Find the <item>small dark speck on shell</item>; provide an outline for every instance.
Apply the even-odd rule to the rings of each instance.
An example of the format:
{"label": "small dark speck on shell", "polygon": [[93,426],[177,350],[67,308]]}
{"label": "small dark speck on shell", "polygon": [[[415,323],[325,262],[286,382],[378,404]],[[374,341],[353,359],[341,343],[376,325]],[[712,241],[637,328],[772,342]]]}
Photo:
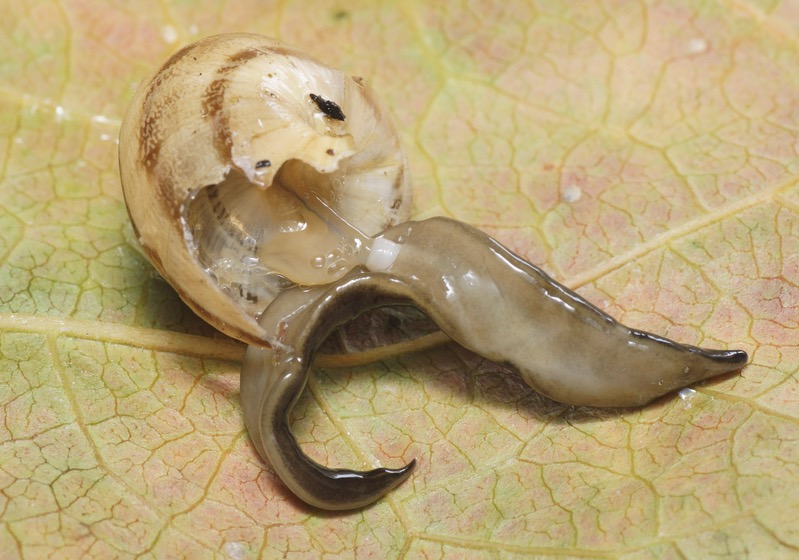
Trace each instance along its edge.
{"label": "small dark speck on shell", "polygon": [[318,95],[311,93],[310,97],[321,111],[330,118],[335,120],[344,121],[346,117],[345,116],[338,104],[330,100],[327,100]]}
{"label": "small dark speck on shell", "polygon": [[332,149],[327,149],[326,152],[328,155],[333,156],[335,155],[335,151],[331,148]]}
{"label": "small dark speck on shell", "polygon": [[272,166],[271,165],[271,161],[267,159],[263,160],[261,160],[256,163],[255,166],[256,169],[259,169]]}

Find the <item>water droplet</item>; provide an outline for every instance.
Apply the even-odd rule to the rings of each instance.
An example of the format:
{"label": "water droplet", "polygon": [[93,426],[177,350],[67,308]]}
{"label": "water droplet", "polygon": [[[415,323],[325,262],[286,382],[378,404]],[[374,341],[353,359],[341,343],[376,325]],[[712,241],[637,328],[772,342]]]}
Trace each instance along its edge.
{"label": "water droplet", "polygon": [[256,265],[260,263],[260,261],[258,257],[251,255],[246,255],[241,258],[241,263],[245,266],[251,267]]}
{"label": "water droplet", "polygon": [[335,249],[328,253],[327,257],[328,261],[337,261],[341,259],[342,257],[340,250],[336,249]]}
{"label": "water droplet", "polygon": [[248,235],[244,238],[242,244],[246,247],[254,247],[256,244],[256,240],[252,237]]}
{"label": "water droplet", "polygon": [[335,275],[347,269],[346,267],[339,262],[341,261],[337,261],[337,262],[330,264],[327,269],[327,273],[330,275]]}
{"label": "water droplet", "polygon": [[702,38],[694,38],[688,41],[687,51],[692,54],[697,54],[706,51],[708,47],[708,44],[706,40]]}
{"label": "water droplet", "polygon": [[162,37],[166,43],[171,44],[176,42],[178,38],[178,34],[176,29],[170,25],[165,25],[162,29]]}
{"label": "water droplet", "polygon": [[67,111],[63,107],[59,105],[60,106],[56,106],[54,110],[56,122],[61,122],[69,118]]}
{"label": "water droplet", "polygon": [[678,394],[682,400],[684,404],[684,409],[688,409],[692,408],[692,402],[695,398],[697,394],[695,390],[690,388],[685,388],[680,390]]}
{"label": "water droplet", "polygon": [[244,543],[236,541],[228,541],[223,545],[223,549],[226,554],[233,560],[244,560],[247,556],[247,549]]}
{"label": "water droplet", "polygon": [[233,262],[228,258],[224,257],[222,258],[214,259],[211,264],[211,267],[214,272],[230,272],[233,268]]}
{"label": "water droplet", "polygon": [[280,223],[279,228],[280,233],[294,233],[304,231],[307,227],[307,222],[303,221],[295,220],[287,220]]}
{"label": "water droplet", "polygon": [[582,195],[582,191],[580,187],[576,185],[570,185],[564,187],[561,192],[563,200],[568,203],[576,202],[581,199]]}
{"label": "water droplet", "polygon": [[326,260],[325,257],[321,256],[316,256],[311,259],[311,266],[314,268],[322,268],[325,264]]}

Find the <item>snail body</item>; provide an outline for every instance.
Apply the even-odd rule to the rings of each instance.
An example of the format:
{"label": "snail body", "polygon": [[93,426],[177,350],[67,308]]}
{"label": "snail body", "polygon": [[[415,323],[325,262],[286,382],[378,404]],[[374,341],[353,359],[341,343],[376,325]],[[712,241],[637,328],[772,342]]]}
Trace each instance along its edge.
{"label": "snail body", "polygon": [[249,344],[241,372],[241,399],[246,425],[256,448],[294,493],[310,504],[327,509],[350,509],[370,504],[406,478],[414,465],[366,472],[328,469],[305,456],[290,432],[289,413],[305,385],[316,349],[332,330],[367,310],[388,305],[414,305],[426,313],[451,339],[486,357],[514,368],[531,387],[552,398],[568,404],[608,407],[640,406],[674,389],[743,367],[747,360],[746,352],[702,349],[625,327],[476,228],[443,217],[409,223],[410,187],[404,152],[390,119],[365,84],[272,39],[250,34],[232,34],[206,38],[177,52],[135,94],[120,131],[120,174],[131,220],[142,248],[155,267],[195,312],[221,331]]}

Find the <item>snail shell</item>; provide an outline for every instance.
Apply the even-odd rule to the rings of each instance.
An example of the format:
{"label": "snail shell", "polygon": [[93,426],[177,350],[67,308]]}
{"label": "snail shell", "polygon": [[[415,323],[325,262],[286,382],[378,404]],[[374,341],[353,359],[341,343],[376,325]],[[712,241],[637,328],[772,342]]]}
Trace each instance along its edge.
{"label": "snail shell", "polygon": [[296,284],[324,284],[337,280],[349,270],[348,259],[361,248],[308,208],[307,198],[321,199],[329,208],[368,237],[407,219],[410,211],[410,183],[400,139],[387,113],[360,79],[349,77],[280,42],[255,34],[227,34],[205,38],[177,52],[137,90],[121,125],[119,152],[121,180],[131,220],[142,248],[155,267],[197,314],[224,333],[254,345],[269,343],[256,318],[279,291]]}

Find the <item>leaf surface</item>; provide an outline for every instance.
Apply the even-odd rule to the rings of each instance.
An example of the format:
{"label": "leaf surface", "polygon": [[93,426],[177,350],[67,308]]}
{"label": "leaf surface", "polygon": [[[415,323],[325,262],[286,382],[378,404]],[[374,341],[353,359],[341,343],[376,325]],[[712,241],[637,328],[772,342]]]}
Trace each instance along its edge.
{"label": "leaf surface", "polygon": [[[405,2],[378,7],[372,2],[216,2],[201,0],[127,3],[84,0],[2,2],[0,48],[0,479],[0,549],[7,558],[97,558],[424,557],[489,558],[599,556],[631,558],[790,557],[799,547],[799,222],[799,5],[788,0],[617,2]],[[415,184],[415,217],[446,215],[477,225],[629,325],[697,345],[744,348],[753,358],[742,373],[710,382],[636,410],[604,411],[568,408],[535,395],[515,374],[451,345],[350,369],[319,369],[297,407],[294,431],[308,453],[328,466],[397,466],[417,456],[419,464],[410,480],[372,508],[344,515],[323,515],[295,500],[254,451],[244,429],[238,397],[238,372],[243,349],[196,318],[131,245],[117,171],[116,138],[126,103],[139,81],[180,46],[196,38],[228,30],[272,34],[370,82],[392,111],[405,140]]]}

